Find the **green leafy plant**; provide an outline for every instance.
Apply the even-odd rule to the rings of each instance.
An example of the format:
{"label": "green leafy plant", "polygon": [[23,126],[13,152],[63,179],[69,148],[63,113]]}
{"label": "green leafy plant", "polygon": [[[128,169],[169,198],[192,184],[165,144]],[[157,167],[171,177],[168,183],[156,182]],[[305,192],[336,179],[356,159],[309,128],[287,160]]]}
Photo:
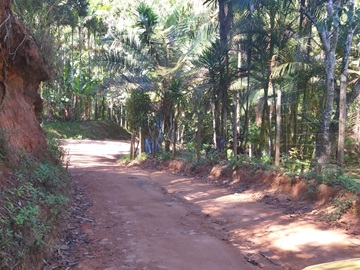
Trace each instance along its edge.
{"label": "green leafy plant", "polygon": [[245,155],[238,155],[229,159],[228,163],[229,167],[230,167],[234,170],[241,167],[251,164],[251,162],[250,158]]}
{"label": "green leafy plant", "polygon": [[142,154],[137,155],[136,160],[141,161],[143,161],[147,159],[148,157],[148,155],[144,152],[140,153]]}
{"label": "green leafy plant", "polygon": [[157,156],[158,159],[163,161],[168,160],[171,158],[171,152],[164,151],[160,151]]}
{"label": "green leafy plant", "polygon": [[324,214],[324,218],[328,221],[335,221],[340,219],[346,212],[350,210],[356,197],[357,196],[345,197],[342,195],[344,194],[339,195],[333,199],[333,205],[331,209]]}
{"label": "green leafy plant", "polygon": [[0,251],[0,269],[12,269],[20,266],[29,260],[36,253],[40,252],[48,245],[52,232],[58,223],[60,218],[65,218],[68,214],[67,209],[67,205],[70,201],[71,187],[68,175],[64,168],[59,164],[37,159],[32,155],[23,153],[19,159],[8,185],[1,190],[0,205]]}
{"label": "green leafy plant", "polygon": [[131,162],[130,155],[123,155],[123,157],[122,155],[118,161],[119,163],[125,165]]}

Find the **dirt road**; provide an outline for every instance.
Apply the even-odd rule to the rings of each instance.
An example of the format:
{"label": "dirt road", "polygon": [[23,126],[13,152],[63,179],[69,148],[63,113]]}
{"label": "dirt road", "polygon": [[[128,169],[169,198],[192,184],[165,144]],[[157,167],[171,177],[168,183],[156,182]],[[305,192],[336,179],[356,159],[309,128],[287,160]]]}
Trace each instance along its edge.
{"label": "dirt road", "polygon": [[164,172],[121,167],[115,164],[120,155],[127,153],[129,148],[128,143],[111,141],[65,141],[64,146],[70,153],[70,171],[77,185],[83,190],[80,196],[84,196],[92,202],[88,208],[76,207],[82,212],[78,217],[80,231],[74,229],[74,239],[82,234],[84,241],[73,241],[71,252],[76,261],[72,269],[85,270],[149,269],[190,270],[206,270],[289,269],[301,269],[308,265],[339,259],[344,259],[360,256],[360,240],[355,230],[336,229],[312,220],[309,216],[289,213],[263,200],[264,196],[253,191],[245,191],[236,193],[195,178],[184,177]]}

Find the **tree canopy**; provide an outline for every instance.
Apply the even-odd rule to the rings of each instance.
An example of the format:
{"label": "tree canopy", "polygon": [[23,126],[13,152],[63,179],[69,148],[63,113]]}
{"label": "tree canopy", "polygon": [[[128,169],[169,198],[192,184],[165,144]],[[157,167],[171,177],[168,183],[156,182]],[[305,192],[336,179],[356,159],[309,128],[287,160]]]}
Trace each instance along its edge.
{"label": "tree canopy", "polygon": [[46,60],[51,64],[53,77],[51,81],[43,86],[42,93],[48,120],[85,120],[107,118],[135,129],[128,116],[135,113],[140,106],[130,109],[129,100],[137,93],[146,93],[152,105],[153,115],[157,120],[162,144],[166,151],[193,142],[195,134],[201,129],[201,135],[196,144],[213,145],[223,157],[227,148],[232,149],[233,153],[262,158],[277,159],[277,163],[295,162],[299,160],[323,164],[337,159],[339,163],[349,160],[354,153],[349,148],[344,156],[347,145],[359,142],[359,81],[359,1],[350,0],[302,1],[275,0],[267,1],[252,0],[242,1],[211,0],[206,2],[186,0],[148,1],[72,0],[22,1],[16,0],[15,13],[28,25]]}

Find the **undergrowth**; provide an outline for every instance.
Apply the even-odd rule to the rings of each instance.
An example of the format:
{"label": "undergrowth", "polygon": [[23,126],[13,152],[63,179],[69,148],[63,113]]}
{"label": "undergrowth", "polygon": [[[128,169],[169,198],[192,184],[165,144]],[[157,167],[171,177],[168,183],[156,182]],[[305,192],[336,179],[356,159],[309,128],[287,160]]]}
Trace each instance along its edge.
{"label": "undergrowth", "polygon": [[[240,154],[236,156],[228,156],[228,158],[220,158],[216,150],[207,151],[201,150],[201,159],[197,159],[192,147],[188,147],[178,154],[178,158],[186,161],[191,164],[191,168],[194,169],[198,166],[206,164],[215,165],[213,164],[226,165],[223,171],[236,170],[240,168],[246,168],[246,170],[260,171],[278,171],[289,177],[292,185],[297,178],[307,183],[308,190],[304,196],[308,199],[316,200],[319,185],[324,184],[332,187],[339,191],[339,194],[353,194],[353,196],[346,196],[340,195],[332,199],[332,209],[331,213],[327,215],[327,220],[337,220],[352,207],[353,203],[357,198],[360,193],[360,182],[346,174],[341,167],[331,164],[319,166],[312,166],[311,160],[299,161],[296,156],[288,156],[282,158],[281,166],[276,167],[271,157],[265,156],[258,158],[250,158],[249,156]],[[171,152],[160,151],[156,156],[157,161],[164,161],[171,158]],[[150,157],[143,155],[138,160],[143,160]],[[127,158],[123,158],[123,163],[129,162]]]}
{"label": "undergrowth", "polygon": [[318,185],[323,184],[333,187],[338,190],[342,190],[356,194],[360,193],[360,183],[350,176],[346,174],[342,168],[338,166],[334,165],[328,165],[322,167],[320,171],[315,168],[304,173],[298,175],[307,182],[314,180]]}
{"label": "undergrowth", "polygon": [[[293,182],[297,176],[308,184],[308,190],[305,196],[310,199],[316,199],[318,186],[322,184],[335,188],[340,193],[336,197],[331,199],[331,211],[325,214],[324,218],[329,221],[334,221],[340,219],[343,214],[344,214],[352,208],[354,202],[360,194],[360,182],[345,173],[344,169],[338,166],[330,164],[322,165],[319,171],[319,167],[311,167],[311,161],[302,162],[288,157],[282,160],[283,162],[281,167],[275,167],[272,160],[268,157],[256,158],[251,158],[246,155],[240,155],[227,159],[227,169],[234,170],[241,168],[251,169],[255,171],[259,170],[266,171],[273,170],[280,171],[289,177],[290,181]],[[210,159],[209,162],[213,162]]]}
{"label": "undergrowth", "polygon": [[323,218],[329,222],[339,220],[342,216],[343,215],[351,209],[353,205],[353,203],[356,199],[355,195],[349,197],[345,195],[342,191],[339,195],[332,199],[332,206],[324,213],[323,214]]}
{"label": "undergrowth", "polygon": [[116,124],[109,121],[95,121],[73,122],[66,122],[56,121],[54,122],[49,122],[44,124],[43,128],[47,134],[58,139],[73,139],[77,140],[88,139],[102,140],[107,139],[122,140],[126,140],[130,139],[130,134],[125,130]]}
{"label": "undergrowth", "polygon": [[13,168],[13,173],[8,180],[8,185],[1,187],[0,208],[0,269],[36,269],[34,262],[39,255],[50,248],[50,244],[54,234],[57,230],[59,224],[68,214],[66,205],[69,203],[71,193],[70,184],[70,180],[66,171],[59,160],[64,157],[64,153],[60,150],[56,150],[56,143],[50,141],[48,146],[50,150],[57,158],[57,162],[42,160],[31,155],[23,153],[20,157],[17,163]]}

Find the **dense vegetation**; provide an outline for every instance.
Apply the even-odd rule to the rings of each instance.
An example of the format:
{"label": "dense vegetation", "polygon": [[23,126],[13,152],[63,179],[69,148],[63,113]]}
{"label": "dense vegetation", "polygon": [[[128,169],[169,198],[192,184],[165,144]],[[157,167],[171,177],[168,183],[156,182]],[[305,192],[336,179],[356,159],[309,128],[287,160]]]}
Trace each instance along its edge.
{"label": "dense vegetation", "polygon": [[[1,183],[0,188],[1,195],[0,200],[0,269],[40,269],[44,261],[41,258],[48,256],[55,243],[55,239],[63,228],[64,220],[69,216],[68,205],[71,199],[71,187],[70,178],[63,165],[67,163],[64,159],[64,152],[60,150],[56,141],[49,139],[48,150],[52,155],[51,159],[35,157],[34,155],[22,151],[21,156],[15,161],[10,162],[8,158],[10,156],[9,151],[14,151],[11,146],[3,142],[0,156],[1,174],[8,180],[6,184]],[[9,169],[3,170],[4,166]],[[8,173],[11,169],[12,173]]]}
{"label": "dense vegetation", "polygon": [[[358,164],[360,155],[360,89],[359,30],[360,2],[353,0],[243,0],[207,0],[203,1],[183,0],[124,1],[110,0],[17,0],[13,2],[13,13],[27,26],[51,71],[52,79],[40,87],[44,108],[43,120],[47,122],[46,131],[61,138],[115,138],[114,133],[96,132],[82,124],[88,120],[103,120],[116,122],[132,133],[131,159],[145,151],[160,159],[179,156],[197,165],[203,162],[222,162],[232,169],[250,165],[256,169],[281,168],[292,178],[295,173],[313,185],[324,184],[342,188],[354,196],[335,197],[334,202],[339,210],[335,213],[334,220],[351,207],[360,190],[359,183],[345,176],[344,170],[330,164],[348,165]],[[58,160],[39,159],[18,149],[22,153],[16,163],[7,161],[11,148],[0,133],[0,163],[14,172],[8,176],[8,183],[1,185],[0,212],[0,270],[25,267],[50,245],[59,222],[67,215],[66,208],[70,195],[70,182],[60,162],[64,153],[58,152],[56,144],[49,142],[49,149]],[[128,139],[123,129],[119,130],[116,138]],[[106,122],[97,122],[100,129],[106,129]]]}
{"label": "dense vegetation", "polygon": [[[194,144],[198,160],[203,156],[204,148],[214,148],[219,157],[225,157],[228,149],[232,149],[232,154],[272,160],[276,165],[292,164],[303,169],[315,164],[325,164],[337,160],[340,165],[358,159],[360,118],[359,83],[359,57],[358,38],[359,2],[354,0],[300,1],[277,0],[265,1],[254,0],[238,1],[212,0],[202,1],[123,1],[95,0],[33,1],[15,1],[15,12],[28,26],[52,69],[53,79],[42,87],[46,120],[87,120],[110,119],[129,129],[143,142],[146,138],[150,147],[175,154],[177,149],[190,144]],[[134,92],[143,92],[144,101],[130,102]],[[135,121],[144,105],[147,109],[140,124]]]}

